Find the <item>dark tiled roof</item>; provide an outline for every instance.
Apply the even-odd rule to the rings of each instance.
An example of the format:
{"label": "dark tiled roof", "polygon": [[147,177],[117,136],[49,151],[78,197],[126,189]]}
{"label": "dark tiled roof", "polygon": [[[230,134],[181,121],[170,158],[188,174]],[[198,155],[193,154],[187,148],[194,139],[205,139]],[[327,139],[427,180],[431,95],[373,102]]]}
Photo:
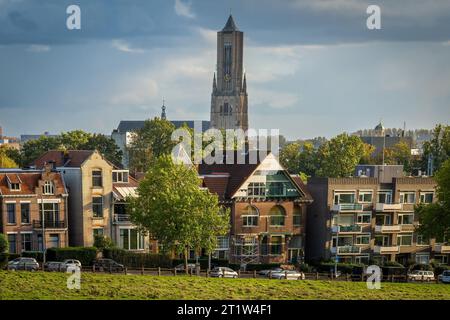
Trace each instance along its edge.
{"label": "dark tiled roof", "polygon": [[203,177],[203,186],[209,189],[209,191],[218,195],[219,199],[220,200],[224,200],[226,197],[227,187],[228,185],[229,175],[218,174],[216,175],[211,175]]}
{"label": "dark tiled roof", "polygon": [[[0,171],[0,195],[30,195],[36,193],[36,187],[38,187],[38,181],[42,179],[51,180],[55,185],[55,195],[67,193],[60,173],[56,172],[43,172],[39,171],[25,172],[19,169],[14,173],[9,172],[4,172]],[[10,179],[13,174],[19,182],[20,180],[20,191],[10,191],[8,183],[8,176]]]}
{"label": "dark tiled roof", "polygon": [[291,176],[292,179],[300,190],[302,191],[305,197],[305,200],[313,200],[312,196],[309,191],[307,187],[304,183],[299,176]]}
{"label": "dark tiled roof", "polygon": [[[144,125],[145,121],[138,120],[132,121],[134,120],[122,120],[119,124],[117,131],[120,133],[130,132],[135,131],[141,129]],[[193,129],[194,127],[194,120],[179,120],[175,121],[169,121],[177,128],[181,127],[185,122],[188,127],[189,127]],[[202,127],[202,133],[210,128],[210,121],[204,121],[202,120],[198,122],[200,122]]]}
{"label": "dark tiled roof", "polygon": [[38,168],[42,168],[48,163],[54,161],[56,167],[80,167],[83,162],[92,155],[96,151],[90,150],[72,150],[64,151],[52,150],[47,152],[34,161],[34,165]]}

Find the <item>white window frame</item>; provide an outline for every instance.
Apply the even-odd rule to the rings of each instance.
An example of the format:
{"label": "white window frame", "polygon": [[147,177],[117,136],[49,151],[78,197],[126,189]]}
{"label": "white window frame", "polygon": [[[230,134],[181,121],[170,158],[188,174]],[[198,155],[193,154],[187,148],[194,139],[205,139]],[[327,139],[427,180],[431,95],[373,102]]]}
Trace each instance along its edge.
{"label": "white window frame", "polygon": [[[361,212],[363,213],[358,213],[356,219],[356,224],[371,224],[372,217],[372,213],[370,212]],[[368,216],[370,217],[369,222],[365,222],[359,221],[360,217],[365,217],[363,216]]]}
{"label": "white window frame", "polygon": [[[420,203],[432,203],[434,198],[434,191],[423,191],[422,193],[421,191],[419,195]],[[431,202],[425,202],[425,198],[427,194],[428,195],[430,194],[432,195],[432,199]]]}
{"label": "white window frame", "polygon": [[[397,245],[400,246],[412,246],[413,244],[413,234],[407,233],[409,234],[398,234],[397,237]],[[411,238],[411,243],[409,244],[402,244],[399,238],[408,237],[410,236]]]}
{"label": "white window frame", "polygon": [[[357,193],[355,190],[341,191],[336,190],[335,192],[334,190],[333,203],[334,204],[341,204],[340,197],[342,195],[353,195],[353,202],[345,202],[348,203],[356,203],[357,197]],[[337,203],[336,201],[336,197],[338,198]]]}
{"label": "white window frame", "polygon": [[[360,203],[369,204],[373,202],[373,191],[371,190],[360,190],[358,193],[358,203]],[[369,195],[370,193],[371,199],[370,201],[366,201],[362,200],[361,199],[362,196]]]}
{"label": "white window frame", "polygon": [[[415,204],[416,200],[416,192],[414,191],[402,191],[404,192],[400,192],[399,197],[399,202],[405,204]],[[413,194],[413,201],[411,202],[404,202],[410,198],[406,196],[409,194]]]}
{"label": "white window frame", "polygon": [[[371,234],[369,233],[365,234],[361,234],[356,236],[354,242],[355,245],[362,245],[362,246],[366,245],[366,246],[370,245],[371,238]],[[358,243],[358,239],[360,239],[361,238],[367,238],[369,239],[368,243]]]}
{"label": "white window frame", "polygon": [[[413,225],[414,223],[414,213],[399,213],[397,219],[399,225]],[[408,224],[403,223],[404,218],[403,217],[405,216],[412,216],[412,223],[406,223]]]}
{"label": "white window frame", "polygon": [[381,193],[382,194],[386,195],[389,200],[388,202],[383,202],[386,204],[392,204],[392,194],[393,194],[392,190],[379,190],[377,193],[377,203],[382,203],[379,201],[379,197]]}

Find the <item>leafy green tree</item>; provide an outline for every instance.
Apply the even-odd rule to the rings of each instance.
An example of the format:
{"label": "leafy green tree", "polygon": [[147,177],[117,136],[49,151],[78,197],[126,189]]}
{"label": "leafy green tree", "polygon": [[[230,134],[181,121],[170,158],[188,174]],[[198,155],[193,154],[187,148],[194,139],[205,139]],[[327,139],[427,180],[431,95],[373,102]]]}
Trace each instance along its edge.
{"label": "leafy green tree", "polygon": [[81,150],[97,150],[102,154],[110,161],[116,165],[120,165],[122,158],[123,154],[113,139],[105,135],[101,134],[94,134],[89,137],[87,141],[84,145],[80,145],[79,148]]}
{"label": "leafy green tree", "polygon": [[299,156],[300,158],[300,151],[301,145],[297,142],[292,143],[288,144],[281,149],[279,156],[280,162],[284,168],[285,168],[291,173],[295,174],[299,173],[300,161]]}
{"label": "leafy green tree", "polygon": [[18,166],[18,165],[13,159],[8,156],[8,150],[11,149],[4,145],[0,146],[0,168],[17,168]]}
{"label": "leafy green tree", "polygon": [[344,177],[349,176],[353,173],[356,166],[367,151],[363,142],[358,136],[349,136],[346,132],[333,138],[321,146],[318,151],[318,159],[319,167],[317,175],[324,177]]}
{"label": "leafy green tree", "polygon": [[[63,132],[61,133],[59,138],[62,145],[65,150],[80,150],[82,146],[86,146],[87,145],[89,140],[92,136],[92,134],[84,131],[82,130],[73,130],[75,131]],[[88,149],[86,150],[90,150],[92,149]]]}
{"label": "leafy green tree", "polygon": [[0,233],[0,254],[3,253],[5,253],[9,251],[9,244],[7,239],[5,235],[6,234]]}
{"label": "leafy green tree", "polygon": [[433,131],[433,136],[431,140],[424,143],[423,146],[422,169],[426,171],[429,157],[431,156],[433,160],[434,170],[437,171],[441,166],[443,162],[450,158],[450,126],[446,125],[438,124]]}
{"label": "leafy green tree", "polygon": [[154,119],[145,121],[144,127],[136,131],[128,150],[130,158],[130,169],[135,172],[146,172],[149,168],[153,160],[162,155],[169,154],[176,143],[171,140],[172,133],[175,129],[175,126],[169,121],[155,117]]}
{"label": "leafy green tree", "polygon": [[434,177],[437,183],[437,195],[438,201],[430,204],[423,204],[416,206],[415,211],[419,216],[420,225],[419,228],[419,233],[429,239],[435,238],[437,242],[450,241],[450,159],[447,159],[442,165],[440,169]]}
{"label": "leafy green tree", "polygon": [[23,161],[23,165],[31,165],[33,161],[40,157],[44,153],[51,150],[62,150],[63,148],[59,137],[42,136],[38,139],[34,140],[30,140],[24,143],[23,147],[21,152]]}
{"label": "leafy green tree", "polygon": [[301,149],[301,152],[298,159],[299,163],[299,173],[302,173],[308,176],[316,176],[319,167],[318,158],[318,151],[312,142],[305,142]]}
{"label": "leafy green tree", "polygon": [[102,235],[96,235],[94,238],[94,247],[99,248],[97,249],[101,250],[105,248],[111,248],[115,247],[114,243],[113,242],[109,237]]}
{"label": "leafy green tree", "polygon": [[170,155],[162,155],[155,159],[138,188],[137,192],[138,196],[129,200],[131,220],[145,233],[152,235],[161,245],[165,252],[171,251],[179,254],[183,253],[185,260],[185,268],[187,272],[187,265],[188,253],[190,249],[198,250],[203,247],[207,252],[213,251],[217,244],[217,236],[224,235],[229,231],[229,210],[224,211],[219,207],[218,197],[200,188],[200,181],[195,170],[180,164],[174,164]]}
{"label": "leafy green tree", "polygon": [[404,172],[411,173],[412,169],[413,158],[411,154],[411,150],[407,143],[402,141],[389,148],[385,148],[385,163],[393,165],[404,165]]}

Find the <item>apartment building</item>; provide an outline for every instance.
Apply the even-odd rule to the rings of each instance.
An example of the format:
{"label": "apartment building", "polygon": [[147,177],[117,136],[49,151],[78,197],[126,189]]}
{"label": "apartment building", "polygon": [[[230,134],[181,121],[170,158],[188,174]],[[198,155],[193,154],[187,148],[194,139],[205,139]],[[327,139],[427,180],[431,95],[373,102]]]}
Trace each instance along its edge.
{"label": "apartment building", "polygon": [[69,202],[69,233],[71,246],[93,246],[97,235],[110,237],[119,247],[129,250],[148,250],[148,238],[143,237],[132,224],[126,211],[126,198],[134,195],[138,185],[137,181],[130,176],[128,170],[123,170],[116,167],[96,151],[71,150],[67,151],[48,151],[35,161],[35,166],[39,168],[49,164],[63,176],[70,193]]}
{"label": "apartment building", "polygon": [[50,166],[46,166],[41,170],[0,169],[0,232],[6,235],[8,240],[10,253],[19,253],[25,251],[42,251],[46,248],[68,246],[68,216],[67,205],[68,193],[65,187],[63,176],[58,172],[53,171]]}
{"label": "apartment building", "polygon": [[237,263],[242,265],[258,263],[283,263],[301,261],[304,257],[304,246],[306,218],[306,207],[312,200],[303,183],[297,176],[290,176],[286,170],[282,167],[273,154],[269,154],[265,157],[257,160],[256,164],[249,164],[249,159],[247,154],[245,164],[227,164],[225,158],[223,164],[202,164],[198,166],[199,175],[202,180],[203,186],[219,196],[220,204],[231,210],[231,227],[229,235],[219,238],[219,245],[214,254],[214,258],[227,259],[232,263]]}
{"label": "apartment building", "polygon": [[308,259],[336,259],[340,262],[365,263],[373,262],[380,263],[387,261],[396,261],[404,265],[409,261],[414,260],[418,263],[428,263],[433,259],[442,263],[449,263],[450,245],[437,243],[432,239],[424,239],[416,230],[418,223],[418,217],[414,213],[414,206],[420,203],[430,203],[436,200],[435,193],[436,182],[430,177],[410,177],[404,176],[401,166],[388,166],[357,166],[355,177],[341,178],[313,178],[308,181],[308,188],[314,200],[308,211],[308,230],[307,249]]}

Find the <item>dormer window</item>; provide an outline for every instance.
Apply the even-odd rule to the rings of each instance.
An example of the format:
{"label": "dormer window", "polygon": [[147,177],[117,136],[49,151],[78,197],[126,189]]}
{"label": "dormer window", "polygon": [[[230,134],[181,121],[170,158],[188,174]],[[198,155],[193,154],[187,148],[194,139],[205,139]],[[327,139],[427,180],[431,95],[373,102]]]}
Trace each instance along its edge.
{"label": "dormer window", "polygon": [[112,172],[112,175],[113,183],[128,183],[128,177],[129,173],[128,170],[116,170]]}
{"label": "dormer window", "polygon": [[20,183],[10,183],[10,190],[13,191],[20,191]]}
{"label": "dormer window", "polygon": [[45,181],[43,187],[43,194],[49,195],[53,195],[54,193],[54,186],[53,182],[49,181]]}

